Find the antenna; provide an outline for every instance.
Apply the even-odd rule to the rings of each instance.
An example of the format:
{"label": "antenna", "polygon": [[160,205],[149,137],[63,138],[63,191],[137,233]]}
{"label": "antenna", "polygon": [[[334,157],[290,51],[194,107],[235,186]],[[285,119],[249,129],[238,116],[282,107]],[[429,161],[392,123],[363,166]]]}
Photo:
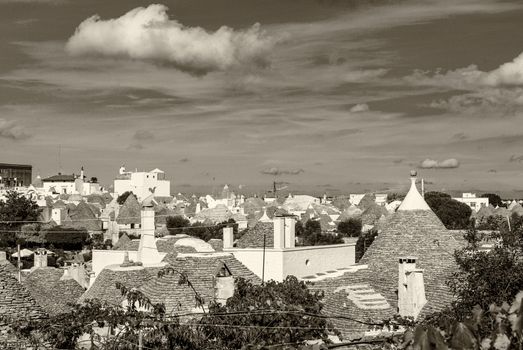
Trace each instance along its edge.
{"label": "antenna", "polygon": [[58,173],[61,173],[62,169],[61,158],[61,144],[59,144],[58,147]]}

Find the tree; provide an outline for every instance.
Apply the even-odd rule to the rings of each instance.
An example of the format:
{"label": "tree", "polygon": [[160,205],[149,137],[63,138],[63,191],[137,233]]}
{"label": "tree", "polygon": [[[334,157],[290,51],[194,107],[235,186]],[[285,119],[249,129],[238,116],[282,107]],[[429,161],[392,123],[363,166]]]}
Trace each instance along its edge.
{"label": "tree", "polygon": [[300,234],[298,235],[296,230],[295,232],[301,241],[300,245],[305,246],[326,245],[343,243],[342,237],[336,234],[326,233],[322,233],[321,226],[320,222],[312,219],[307,221],[303,230],[297,226],[300,230]]}
{"label": "tree", "polygon": [[355,257],[356,262],[358,262],[363,256],[366,251],[370,246],[376,237],[377,237],[378,233],[376,229],[373,229],[360,235],[356,243],[355,252],[356,256]]}
{"label": "tree", "polygon": [[489,200],[489,204],[495,207],[506,207],[506,206],[502,201],[501,197],[497,194],[493,193],[486,193],[479,196],[482,198],[488,198]]}
{"label": "tree", "polygon": [[339,222],[337,228],[338,232],[348,237],[358,237],[361,235],[362,231],[362,224],[361,219],[354,218],[350,218],[350,219],[342,221]]}
{"label": "tree", "polygon": [[127,191],[121,194],[121,195],[117,197],[117,202],[119,205],[123,205],[127,199],[129,195],[134,195],[132,191]]}
{"label": "tree", "polygon": [[[191,322],[183,324],[177,316],[167,315],[163,304],[154,304],[139,291],[133,288],[129,289],[117,283],[117,287],[125,297],[126,303],[117,305],[110,304],[96,300],[87,300],[81,305],[74,305],[70,312],[38,320],[6,320],[17,335],[25,339],[32,348],[74,349],[81,335],[87,334],[91,337],[92,348],[103,349],[137,349],[141,339],[143,349],[211,349],[224,350],[234,348],[263,348],[284,343],[292,343],[285,348],[297,348],[306,341],[321,339],[327,342],[329,333],[337,333],[330,325],[325,317],[321,317],[323,292],[311,292],[303,281],[299,281],[294,277],[288,277],[284,282],[270,282],[258,286],[241,278],[237,280],[234,295],[223,305],[211,301],[207,312],[202,315],[195,315]],[[202,306],[205,301],[196,291],[185,273],[180,273],[172,267],[166,267],[158,273],[159,278],[166,274],[179,274],[179,283],[188,285],[194,290],[195,305]],[[110,331],[102,334],[96,330],[104,327]]]}
{"label": "tree", "polygon": [[[225,305],[215,303],[210,307],[209,312],[200,322],[202,332],[206,339],[212,342],[211,348],[225,349],[256,348],[264,348],[283,343],[296,345],[304,344],[306,340],[312,340],[321,339],[328,343],[328,334],[334,331],[325,318],[313,317],[321,314],[323,306],[321,302],[324,296],[323,292],[311,292],[305,283],[290,275],[282,282],[270,281],[261,285],[255,285],[241,278],[237,280],[234,295],[228,299]],[[230,317],[231,314],[240,314],[236,317]],[[221,323],[224,327],[214,327]],[[243,329],[242,326],[250,326]]]}
{"label": "tree", "polygon": [[425,194],[425,200],[429,206],[443,223],[447,229],[467,229],[471,223],[470,217],[472,212],[471,208],[465,204],[452,199],[448,194],[437,192],[429,192]]}
{"label": "tree", "polygon": [[20,231],[22,226],[29,221],[37,221],[41,210],[39,208],[36,202],[22,195],[15,191],[8,191],[6,195],[6,200],[0,200],[0,228],[2,232],[0,234],[0,241],[9,246],[16,243],[16,231]]}
{"label": "tree", "polygon": [[[448,282],[450,288],[457,298],[454,308],[458,318],[462,317],[476,305],[486,309],[493,303],[500,304],[508,300],[512,300],[522,288],[523,282],[523,232],[521,226],[509,230],[507,226],[498,231],[493,231],[489,237],[471,227],[466,234],[467,246],[461,250],[456,251],[454,255],[459,269]],[[494,247],[487,251],[480,249],[480,242],[488,239],[494,243]]]}
{"label": "tree", "polygon": [[177,216],[168,216],[166,219],[166,226],[170,233],[176,234],[178,233],[182,233],[182,229],[186,227],[190,226],[190,221],[183,216],[179,215],[175,215]]}
{"label": "tree", "polygon": [[499,230],[503,227],[507,225],[507,218],[500,215],[489,215],[485,220],[481,220],[477,226],[478,231],[479,230]]}
{"label": "tree", "polygon": [[53,246],[53,247],[66,250],[82,250],[83,247],[89,243],[89,236],[88,232],[84,229],[77,229],[59,226],[57,226],[50,229],[43,230],[42,232],[45,238],[44,243],[47,247]]}

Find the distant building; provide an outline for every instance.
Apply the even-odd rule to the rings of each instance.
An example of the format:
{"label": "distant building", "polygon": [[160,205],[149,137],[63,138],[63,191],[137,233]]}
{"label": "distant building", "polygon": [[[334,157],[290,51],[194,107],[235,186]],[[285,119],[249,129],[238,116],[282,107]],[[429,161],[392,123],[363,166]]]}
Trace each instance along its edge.
{"label": "distant building", "polygon": [[453,199],[468,205],[471,209],[477,212],[483,207],[488,207],[489,205],[489,200],[488,198],[476,197],[476,193],[464,193],[463,192],[462,197],[458,197],[454,198]]}
{"label": "distant building", "polygon": [[96,178],[92,178],[91,180],[87,181],[85,176],[83,167],[82,167],[79,175],[71,174],[71,175],[59,173],[57,174],[41,180],[43,189],[47,192],[62,194],[72,194],[89,195],[101,192],[101,187],[98,183]]}
{"label": "distant building", "polygon": [[155,197],[166,197],[170,196],[170,181],[165,179],[165,173],[159,169],[155,169],[149,172],[137,172],[139,171],[131,172],[127,171],[123,165],[120,169],[119,174],[114,181],[114,191],[118,196],[130,190],[140,202],[153,193]]}
{"label": "distant building", "polygon": [[14,164],[0,163],[0,188],[8,188],[22,186],[29,186],[32,181],[32,166],[28,165]]}

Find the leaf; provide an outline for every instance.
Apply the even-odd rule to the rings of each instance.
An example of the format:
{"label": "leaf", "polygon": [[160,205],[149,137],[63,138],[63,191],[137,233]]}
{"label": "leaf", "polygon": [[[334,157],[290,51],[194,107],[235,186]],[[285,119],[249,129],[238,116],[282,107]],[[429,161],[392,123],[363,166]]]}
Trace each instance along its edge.
{"label": "leaf", "polygon": [[494,345],[493,345],[496,350],[506,350],[509,348],[510,344],[510,339],[504,334],[498,334],[494,343]]}
{"label": "leaf", "polygon": [[448,348],[441,332],[433,327],[429,327],[428,330],[428,339],[431,345],[431,349],[440,350],[447,350]]}
{"label": "leaf", "polygon": [[427,330],[422,326],[417,326],[415,330],[414,337],[413,350],[431,350],[430,348],[430,344],[428,339]]}
{"label": "leaf", "polygon": [[456,325],[453,331],[453,335],[451,341],[451,347],[457,349],[478,349],[478,344],[477,340],[469,328],[463,323],[459,321]]}

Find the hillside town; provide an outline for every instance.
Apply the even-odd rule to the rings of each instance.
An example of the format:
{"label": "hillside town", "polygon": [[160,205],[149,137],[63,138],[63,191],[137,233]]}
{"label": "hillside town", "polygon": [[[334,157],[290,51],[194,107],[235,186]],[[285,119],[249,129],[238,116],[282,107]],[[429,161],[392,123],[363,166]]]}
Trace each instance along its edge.
{"label": "hillside town", "polygon": [[[165,173],[157,168],[150,171],[129,171],[123,166],[116,172],[110,192],[82,169],[76,174],[58,174],[43,178],[39,176],[25,187],[16,171],[23,166],[1,164],[3,179],[0,195],[0,222],[2,226],[0,264],[2,341],[13,348],[21,345],[40,349],[18,334],[20,321],[41,322],[79,313],[78,308],[94,302],[124,310],[131,303],[146,315],[155,313],[155,305],[162,305],[163,312],[182,326],[200,322],[216,307],[227,305],[230,299],[238,298],[238,280],[259,287],[280,282],[283,288],[293,278],[312,293],[322,293],[321,307],[314,312],[331,321],[323,336],[308,334],[295,342],[303,346],[369,344],[382,344],[406,333],[405,326],[382,323],[398,317],[420,322],[454,305],[457,299],[449,281],[456,277],[458,266],[453,253],[467,248],[467,235],[474,231],[482,237],[476,244],[477,254],[487,254],[504,242],[497,233],[523,222],[521,201],[502,199],[494,194],[479,196],[469,193],[454,199],[441,192],[424,192],[423,181],[414,170],[405,178],[407,193],[369,193],[319,198],[304,194],[236,194],[226,184],[218,195],[171,194],[171,185]],[[80,348],[96,348],[115,336],[114,329],[99,323],[90,333],[85,330],[62,344]],[[45,344],[54,341],[34,332],[30,335]],[[130,298],[128,293],[138,293],[146,302]]]}
{"label": "hillside town", "polygon": [[154,2],[141,0],[0,0],[0,350],[523,350],[523,15],[523,0],[183,0]]}

